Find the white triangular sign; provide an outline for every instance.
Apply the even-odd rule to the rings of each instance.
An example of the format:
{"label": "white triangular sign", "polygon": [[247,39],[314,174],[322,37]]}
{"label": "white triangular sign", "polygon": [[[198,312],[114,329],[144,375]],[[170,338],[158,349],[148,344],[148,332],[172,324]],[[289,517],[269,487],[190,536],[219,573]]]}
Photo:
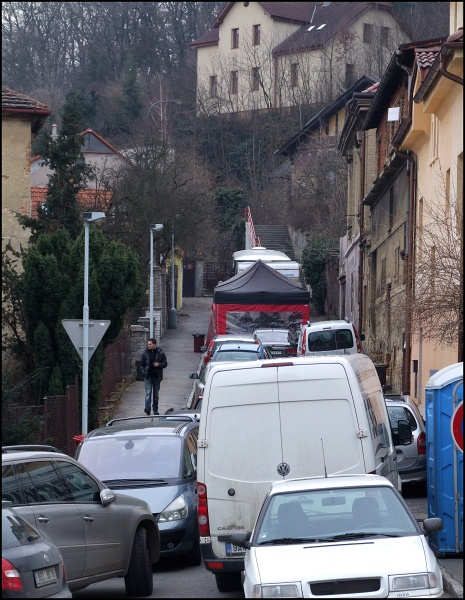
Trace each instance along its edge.
{"label": "white triangular sign", "polygon": [[[83,355],[83,323],[82,319],[63,319],[62,324],[73,344],[79,355],[82,361]],[[89,361],[111,323],[111,320],[89,320],[89,346],[88,357]]]}

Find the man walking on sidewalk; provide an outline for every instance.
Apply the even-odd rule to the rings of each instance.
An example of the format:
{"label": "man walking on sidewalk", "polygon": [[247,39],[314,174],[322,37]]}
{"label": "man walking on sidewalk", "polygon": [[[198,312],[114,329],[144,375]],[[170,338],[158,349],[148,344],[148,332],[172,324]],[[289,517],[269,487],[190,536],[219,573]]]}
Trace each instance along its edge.
{"label": "man walking on sidewalk", "polygon": [[167,367],[167,359],[161,348],[157,347],[157,342],[155,338],[150,338],[147,342],[147,347],[142,354],[141,361],[141,366],[144,374],[145,394],[145,413],[150,416],[151,403],[153,410],[153,414],[158,415],[158,405],[160,384],[163,378],[163,369]]}

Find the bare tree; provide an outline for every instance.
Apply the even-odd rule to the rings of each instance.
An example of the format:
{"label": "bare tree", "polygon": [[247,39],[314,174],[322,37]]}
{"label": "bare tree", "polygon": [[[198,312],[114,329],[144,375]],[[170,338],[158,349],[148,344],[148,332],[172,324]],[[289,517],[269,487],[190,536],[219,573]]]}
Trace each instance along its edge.
{"label": "bare tree", "polygon": [[415,324],[422,327],[424,338],[447,344],[459,344],[459,361],[461,359],[463,336],[463,231],[461,199],[457,199],[457,192],[440,171],[438,188],[432,199],[423,198],[423,213],[417,226],[417,241],[415,275],[415,287],[413,307],[413,316]]}

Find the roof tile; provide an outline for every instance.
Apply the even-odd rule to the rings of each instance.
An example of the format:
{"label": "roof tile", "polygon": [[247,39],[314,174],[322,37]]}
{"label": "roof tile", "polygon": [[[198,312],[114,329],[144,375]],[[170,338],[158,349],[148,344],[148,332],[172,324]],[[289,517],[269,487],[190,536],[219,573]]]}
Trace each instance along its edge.
{"label": "roof tile", "polygon": [[22,110],[28,112],[46,114],[50,114],[48,107],[44,104],[26,95],[7,87],[2,87],[2,111],[8,112],[9,109],[18,110]]}

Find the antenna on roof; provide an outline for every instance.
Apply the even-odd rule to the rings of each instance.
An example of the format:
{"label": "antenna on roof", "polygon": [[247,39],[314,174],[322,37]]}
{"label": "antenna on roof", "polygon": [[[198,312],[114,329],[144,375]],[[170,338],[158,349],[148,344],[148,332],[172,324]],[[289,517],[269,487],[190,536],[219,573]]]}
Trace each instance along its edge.
{"label": "antenna on roof", "polygon": [[[307,31],[311,31],[316,26],[312,25],[315,14],[318,7],[318,2],[313,3],[315,4],[311,18],[310,23],[310,25]],[[330,2],[323,2],[321,6],[321,8],[323,8],[327,7],[332,3]],[[317,28],[321,29],[325,26],[323,25],[319,27]]]}
{"label": "antenna on roof", "polygon": [[327,472],[325,457],[324,449],[323,440],[324,439],[320,438],[322,449],[323,460],[324,468],[324,475],[326,479],[328,477]]}

